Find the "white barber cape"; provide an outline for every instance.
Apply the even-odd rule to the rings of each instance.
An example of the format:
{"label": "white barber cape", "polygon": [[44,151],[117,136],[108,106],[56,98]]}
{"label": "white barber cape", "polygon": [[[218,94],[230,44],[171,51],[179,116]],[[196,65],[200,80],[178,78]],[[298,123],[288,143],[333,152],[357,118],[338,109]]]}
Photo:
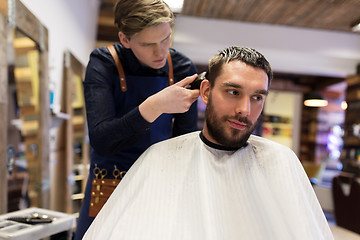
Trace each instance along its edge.
{"label": "white barber cape", "polygon": [[83,239],[98,239],[165,240],[237,240],[242,239],[251,240],[256,239],[273,240],[310,240],[333,239],[330,229],[307,176],[296,156],[289,148],[257,136],[251,136],[247,146],[236,151],[219,150],[208,146],[200,138],[198,131],[153,145],[138,159],[115,190],[86,233]]}

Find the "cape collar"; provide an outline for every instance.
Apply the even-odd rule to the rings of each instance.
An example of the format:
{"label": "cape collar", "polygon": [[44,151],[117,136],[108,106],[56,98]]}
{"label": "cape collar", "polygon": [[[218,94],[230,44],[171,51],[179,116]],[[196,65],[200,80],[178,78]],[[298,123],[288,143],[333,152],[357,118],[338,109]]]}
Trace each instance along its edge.
{"label": "cape collar", "polygon": [[204,137],[202,130],[199,135],[201,139],[204,143],[205,144],[210,147],[215,149],[229,151],[235,151],[239,149],[247,146],[248,144],[247,142],[244,146],[237,148],[224,146],[217,144],[214,143],[205,138],[205,135]]}

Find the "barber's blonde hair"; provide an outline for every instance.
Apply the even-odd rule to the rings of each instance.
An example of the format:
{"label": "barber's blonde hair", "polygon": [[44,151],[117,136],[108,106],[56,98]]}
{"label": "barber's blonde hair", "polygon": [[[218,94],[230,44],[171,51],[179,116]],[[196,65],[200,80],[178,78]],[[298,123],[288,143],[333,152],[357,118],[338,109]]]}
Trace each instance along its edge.
{"label": "barber's blonde hair", "polygon": [[114,8],[114,21],[119,31],[124,33],[129,40],[134,34],[139,32],[148,27],[154,26],[163,23],[169,23],[172,30],[173,28],[175,18],[173,13],[168,5],[162,0],[118,0]]}

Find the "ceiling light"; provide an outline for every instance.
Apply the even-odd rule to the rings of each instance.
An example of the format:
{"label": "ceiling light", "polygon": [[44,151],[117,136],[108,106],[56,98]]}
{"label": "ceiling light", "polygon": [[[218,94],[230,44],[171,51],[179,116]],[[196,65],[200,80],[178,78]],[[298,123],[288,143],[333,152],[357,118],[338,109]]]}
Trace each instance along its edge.
{"label": "ceiling light", "polygon": [[328,101],[325,99],[323,97],[320,93],[317,93],[313,92],[306,96],[305,95],[304,105],[308,107],[324,107],[328,105]]}
{"label": "ceiling light", "polygon": [[352,27],[352,31],[356,32],[360,32],[360,23],[358,24],[357,24]]}
{"label": "ceiling light", "polygon": [[345,110],[348,108],[348,105],[346,101],[342,101],[341,106],[342,109]]}
{"label": "ceiling light", "polygon": [[174,13],[180,13],[182,11],[183,5],[184,0],[164,0],[164,2],[166,2]]}
{"label": "ceiling light", "polygon": [[360,19],[358,19],[358,20],[353,22],[351,25],[352,31],[356,32],[360,32]]}

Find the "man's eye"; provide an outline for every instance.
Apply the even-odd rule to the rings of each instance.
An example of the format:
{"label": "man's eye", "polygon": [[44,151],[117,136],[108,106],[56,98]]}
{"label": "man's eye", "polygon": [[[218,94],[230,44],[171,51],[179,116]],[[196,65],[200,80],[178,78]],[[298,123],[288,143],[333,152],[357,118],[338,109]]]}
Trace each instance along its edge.
{"label": "man's eye", "polygon": [[263,96],[261,95],[257,95],[253,96],[253,99],[257,101],[259,101],[263,100]]}
{"label": "man's eye", "polygon": [[239,92],[236,90],[227,90],[228,93],[232,95],[239,95]]}
{"label": "man's eye", "polygon": [[141,43],[141,46],[145,47],[149,47],[155,44],[153,43]]}

